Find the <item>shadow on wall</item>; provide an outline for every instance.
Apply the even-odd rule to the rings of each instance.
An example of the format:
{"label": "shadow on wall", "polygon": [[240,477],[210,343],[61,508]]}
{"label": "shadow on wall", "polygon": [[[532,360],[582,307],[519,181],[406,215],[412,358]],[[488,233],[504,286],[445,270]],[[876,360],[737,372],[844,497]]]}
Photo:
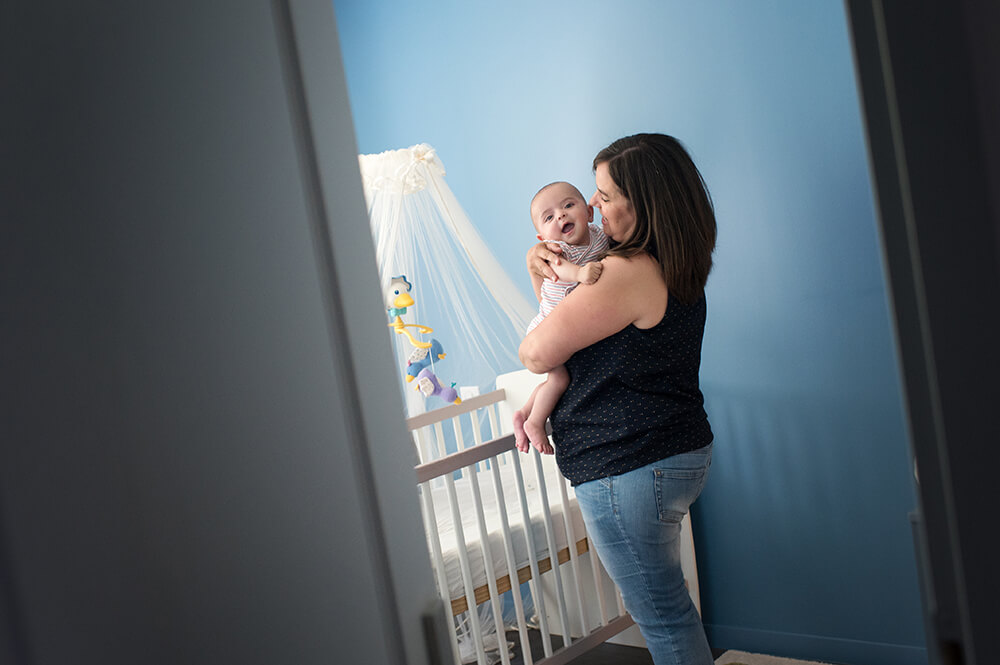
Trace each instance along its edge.
{"label": "shadow on wall", "polygon": [[[741,631],[790,634],[837,642],[858,640],[910,648],[923,646],[923,636],[912,628],[921,625],[918,589],[915,578],[913,558],[907,515],[915,504],[911,481],[900,461],[900,431],[877,404],[845,395],[840,399],[774,391],[737,391],[706,384],[706,406],[715,434],[716,453],[708,485],[694,509],[693,521],[706,624],[740,627]],[[876,510],[870,505],[871,497],[885,497]],[[899,598],[900,589],[912,594],[912,598]],[[711,549],[697,547],[701,542],[711,542]],[[857,534],[883,534],[874,539]],[[844,652],[837,650],[824,657],[829,658]],[[741,645],[716,644],[733,649]]]}

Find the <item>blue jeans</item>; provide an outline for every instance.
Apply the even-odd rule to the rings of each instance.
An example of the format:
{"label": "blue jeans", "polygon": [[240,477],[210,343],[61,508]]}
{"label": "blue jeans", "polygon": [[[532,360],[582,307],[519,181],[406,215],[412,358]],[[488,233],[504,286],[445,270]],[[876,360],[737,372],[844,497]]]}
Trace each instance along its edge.
{"label": "blue jeans", "polygon": [[699,615],[685,587],[680,560],[680,521],[703,488],[711,462],[712,448],[710,444],[693,452],[672,456],[624,474],[599,479],[580,484],[575,489],[588,534],[604,567],[621,591],[625,606],[638,625],[656,665],[710,665],[714,662]]}

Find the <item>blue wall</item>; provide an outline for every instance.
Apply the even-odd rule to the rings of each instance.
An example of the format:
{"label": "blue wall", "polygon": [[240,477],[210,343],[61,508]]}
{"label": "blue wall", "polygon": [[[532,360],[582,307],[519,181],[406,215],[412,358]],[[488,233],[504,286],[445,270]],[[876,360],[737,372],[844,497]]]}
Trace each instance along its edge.
{"label": "blue wall", "polygon": [[713,646],[849,663],[924,663],[922,620],[907,514],[915,505],[903,413],[846,20],[840,3],[760,2],[587,2],[507,3],[502,10],[484,3],[335,1],[360,150],[374,152],[426,142],[438,148],[451,188],[526,294],[531,294],[522,259],[533,238],[527,204],[539,185],[565,178],[592,193],[591,159],[597,150],[621,135],[650,130],[675,134],[688,146],[712,190],[720,224],[716,266],[708,286],[709,314],[701,378],[717,439],[712,478],[693,512],[706,622]]}

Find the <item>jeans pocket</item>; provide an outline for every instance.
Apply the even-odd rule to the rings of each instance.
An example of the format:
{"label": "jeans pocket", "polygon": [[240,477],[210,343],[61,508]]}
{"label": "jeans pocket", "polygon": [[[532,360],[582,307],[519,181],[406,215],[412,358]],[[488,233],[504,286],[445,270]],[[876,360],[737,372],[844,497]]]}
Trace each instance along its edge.
{"label": "jeans pocket", "polygon": [[707,471],[707,465],[699,468],[653,468],[658,517],[661,522],[672,523],[679,523],[687,512],[689,507],[699,495],[706,479]]}

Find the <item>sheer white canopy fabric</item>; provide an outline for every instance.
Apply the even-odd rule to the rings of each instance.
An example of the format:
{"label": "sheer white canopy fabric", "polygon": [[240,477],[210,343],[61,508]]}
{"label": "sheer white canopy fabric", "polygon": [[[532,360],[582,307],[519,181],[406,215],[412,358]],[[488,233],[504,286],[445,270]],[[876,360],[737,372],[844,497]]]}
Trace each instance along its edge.
{"label": "sheer white canopy fabric", "polygon": [[[434,328],[430,334],[408,326],[414,338],[425,343],[435,338],[443,348],[445,359],[431,355],[433,372],[444,386],[474,386],[483,391],[492,390],[496,375],[521,368],[516,350],[537,308],[518,289],[488,248],[446,183],[444,167],[431,145],[419,144],[408,148],[359,157],[381,282],[389,309],[393,290],[389,287],[394,277],[405,275],[414,304],[399,316],[406,325],[417,324]],[[405,383],[406,362],[414,348],[404,334],[395,334],[387,327],[387,334],[392,335],[409,415],[447,405],[439,396],[423,397],[412,383]],[[392,320],[387,309],[387,324]]]}

